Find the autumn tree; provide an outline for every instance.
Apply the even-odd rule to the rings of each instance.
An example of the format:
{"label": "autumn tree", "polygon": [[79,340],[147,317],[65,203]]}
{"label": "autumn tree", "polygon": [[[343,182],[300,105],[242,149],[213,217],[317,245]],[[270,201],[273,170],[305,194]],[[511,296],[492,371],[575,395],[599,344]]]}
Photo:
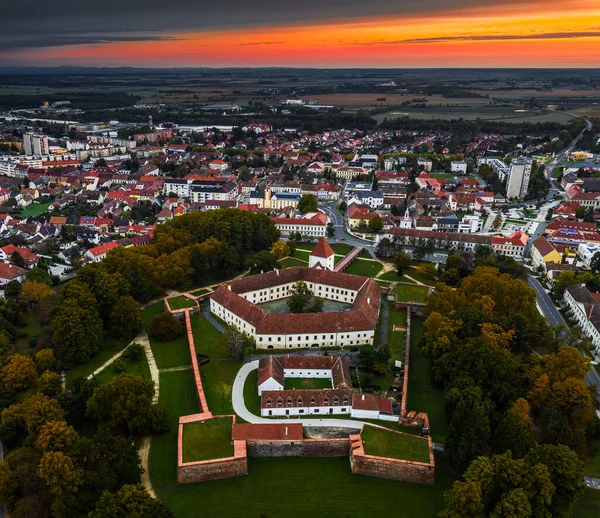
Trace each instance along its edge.
{"label": "autumn tree", "polygon": [[47,421],[41,428],[35,443],[37,448],[42,452],[53,451],[60,451],[64,452],[69,450],[74,444],[77,438],[77,434],[73,428],[64,421]]}
{"label": "autumn tree", "polygon": [[49,492],[55,496],[59,496],[64,492],[76,493],[83,480],[83,471],[74,465],[72,458],[60,451],[48,451],[43,454],[37,471],[39,476],[44,482]]}
{"label": "autumn tree", "polygon": [[112,429],[124,432],[133,435],[163,431],[166,427],[166,423],[164,411],[161,407],[152,403],[155,389],[152,381],[141,377],[128,374],[122,374],[113,378],[106,384],[96,389],[87,404],[87,414],[91,418],[104,423]]}
{"label": "autumn tree", "polygon": [[173,514],[159,501],[151,497],[142,485],[125,485],[115,493],[104,491],[98,502],[94,511],[90,513],[89,518],[136,518],[140,517],[163,518],[173,518]]}
{"label": "autumn tree", "polygon": [[437,274],[435,265],[432,263],[421,263],[417,266],[416,271],[418,274],[430,279],[435,279]]}
{"label": "autumn tree", "polygon": [[60,421],[64,420],[64,411],[60,406],[57,400],[48,397],[42,394],[36,394],[21,404],[24,411],[23,416],[28,433],[32,436],[36,437],[44,425],[50,421]]}
{"label": "autumn tree", "polygon": [[26,305],[32,308],[36,306],[39,302],[50,295],[53,292],[47,284],[36,281],[27,280],[22,284],[22,288],[20,298]]}
{"label": "autumn tree", "polygon": [[375,216],[369,220],[368,225],[369,230],[374,233],[378,233],[382,231],[384,226],[383,223],[381,216],[377,215]]}
{"label": "autumn tree", "polygon": [[158,341],[165,342],[173,340],[182,335],[184,331],[182,323],[172,314],[166,311],[164,311],[153,317],[149,330],[150,336]]}
{"label": "autumn tree", "polygon": [[48,396],[53,397],[60,393],[62,389],[62,385],[61,378],[59,374],[55,372],[47,370],[43,372],[40,376],[37,381],[37,387],[39,392]]}
{"label": "autumn tree", "polygon": [[37,373],[34,361],[31,357],[18,354],[14,354],[5,366],[0,371],[0,378],[2,382],[8,389],[17,391],[29,388],[34,383],[37,378]]}
{"label": "autumn tree", "polygon": [[35,358],[35,364],[38,370],[38,372],[42,372],[55,369],[57,362],[53,350],[49,348],[45,348],[47,349],[42,349],[36,353]]}
{"label": "autumn tree", "polygon": [[394,263],[399,273],[403,272],[403,270],[410,267],[412,261],[410,255],[402,251],[398,251],[394,257]]}
{"label": "autumn tree", "polygon": [[270,252],[278,258],[276,259],[282,259],[291,255],[290,248],[286,242],[282,240],[279,240],[274,243],[272,248]]}
{"label": "autumn tree", "polygon": [[16,473],[11,469],[9,463],[1,458],[0,461],[0,501],[9,504],[11,504],[14,498],[19,485],[16,477]]}
{"label": "autumn tree", "polygon": [[133,297],[127,295],[119,298],[115,305],[110,318],[111,329],[118,336],[126,340],[130,340],[136,336],[142,327],[142,312],[139,303],[134,300]]}

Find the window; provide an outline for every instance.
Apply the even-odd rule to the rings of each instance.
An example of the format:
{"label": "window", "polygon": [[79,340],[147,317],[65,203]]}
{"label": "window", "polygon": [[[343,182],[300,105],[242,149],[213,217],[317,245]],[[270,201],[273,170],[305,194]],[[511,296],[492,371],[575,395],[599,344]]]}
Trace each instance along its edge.
{"label": "window", "polygon": [[278,398],[276,403],[277,405],[277,407],[281,407],[283,405],[283,401],[282,398]]}
{"label": "window", "polygon": [[334,396],[333,400],[333,404],[334,406],[339,404],[339,400],[338,396]]}
{"label": "window", "polygon": [[272,405],[272,401],[271,398],[267,398],[266,402],[266,406],[269,407]]}
{"label": "window", "polygon": [[313,406],[316,402],[316,400],[314,396],[312,396],[310,401],[312,405],[313,403]]}
{"label": "window", "polygon": [[303,401],[302,397],[298,397],[297,400],[297,406],[302,406]]}
{"label": "window", "polygon": [[323,399],[323,402],[324,406],[328,406],[329,403],[328,398],[326,395]]}
{"label": "window", "polygon": [[293,402],[292,403],[292,399],[293,398],[289,397],[287,399],[287,406],[292,406]]}

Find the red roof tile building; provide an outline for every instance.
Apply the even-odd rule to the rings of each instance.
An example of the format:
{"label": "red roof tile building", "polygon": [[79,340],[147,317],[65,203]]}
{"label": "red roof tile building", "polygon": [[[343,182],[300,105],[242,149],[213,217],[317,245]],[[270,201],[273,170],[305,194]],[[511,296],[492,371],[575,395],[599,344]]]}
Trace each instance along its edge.
{"label": "red roof tile building", "polygon": [[[300,268],[296,267],[268,272],[235,280],[222,284],[210,297],[210,308],[212,312],[231,325],[253,337],[259,349],[292,349],[314,347],[353,346],[373,343],[380,306],[381,289],[373,279],[316,268]],[[291,288],[299,281],[303,281],[316,297],[348,304],[350,309],[318,313],[277,314],[269,313],[257,305],[291,296]]]}

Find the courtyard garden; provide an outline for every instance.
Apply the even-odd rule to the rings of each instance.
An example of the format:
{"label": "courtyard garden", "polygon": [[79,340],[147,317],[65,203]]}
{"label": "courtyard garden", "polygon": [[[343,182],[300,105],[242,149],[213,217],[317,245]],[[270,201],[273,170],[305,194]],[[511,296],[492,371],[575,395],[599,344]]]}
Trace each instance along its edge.
{"label": "courtyard garden", "polygon": [[361,438],[363,443],[365,454],[370,455],[410,461],[429,463],[429,449],[428,440],[414,435],[402,434],[366,425],[361,434]]}
{"label": "courtyard garden", "polygon": [[[172,340],[164,342],[160,342],[149,335],[150,344],[158,369],[164,369],[191,365],[191,361],[186,333]],[[145,330],[148,332],[153,318],[164,310],[164,304],[162,300],[149,306],[144,310],[143,321]]]}
{"label": "courtyard garden", "polygon": [[185,424],[183,428],[183,462],[191,462],[230,457],[234,455],[234,449],[232,439],[232,418],[226,417],[224,418],[213,419],[203,422],[197,422]]}
{"label": "courtyard garden", "polygon": [[394,293],[398,302],[409,302],[426,303],[429,292],[428,287],[419,285],[415,285],[397,284],[394,290]]}
{"label": "courtyard garden", "polygon": [[327,378],[285,378],[284,383],[284,390],[313,390],[332,389],[332,383],[331,379]]}
{"label": "courtyard garden", "polygon": [[351,265],[346,268],[343,273],[363,276],[368,277],[376,277],[379,272],[383,269],[383,265],[377,261],[357,258],[353,261]]}
{"label": "courtyard garden", "polygon": [[197,305],[196,301],[185,296],[181,295],[181,296],[171,298],[167,300],[169,307],[173,310],[177,310],[189,308],[198,306]]}

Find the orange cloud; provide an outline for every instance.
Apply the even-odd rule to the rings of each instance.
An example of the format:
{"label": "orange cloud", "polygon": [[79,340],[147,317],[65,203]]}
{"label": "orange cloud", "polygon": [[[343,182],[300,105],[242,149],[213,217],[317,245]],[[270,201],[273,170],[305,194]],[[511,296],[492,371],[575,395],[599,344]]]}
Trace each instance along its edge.
{"label": "orange cloud", "polygon": [[172,39],[153,41],[123,41],[97,45],[69,46],[19,51],[18,56],[25,62],[56,64],[60,63],[149,66],[246,66],[399,67],[529,67],[534,66],[594,67],[600,64],[600,0],[570,4],[548,1],[542,13],[536,4],[497,8],[464,10],[431,17],[416,16],[399,18],[379,18],[307,25],[161,35]]}

